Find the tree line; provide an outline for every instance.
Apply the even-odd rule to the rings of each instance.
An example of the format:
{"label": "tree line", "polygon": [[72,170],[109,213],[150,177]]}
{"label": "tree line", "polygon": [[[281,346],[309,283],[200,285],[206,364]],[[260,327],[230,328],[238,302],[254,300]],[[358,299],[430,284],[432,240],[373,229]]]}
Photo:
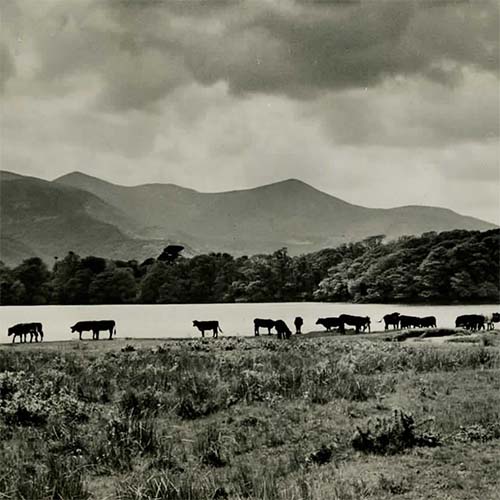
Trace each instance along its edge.
{"label": "tree line", "polygon": [[438,233],[429,232],[419,236],[406,236],[386,242],[383,236],[374,236],[361,241],[298,256],[290,256],[285,247],[270,254],[234,257],[226,253],[210,253],[187,258],[180,255],[173,259],[150,258],[141,263],[136,260],[112,260],[94,256],[82,257],[73,252],[55,261],[51,269],[39,258],[33,256],[12,269],[0,262],[0,301],[1,305],[74,304],[150,304],[244,302],[319,301],[427,303],[477,303],[498,302],[500,298],[500,228],[483,232],[459,230]]}

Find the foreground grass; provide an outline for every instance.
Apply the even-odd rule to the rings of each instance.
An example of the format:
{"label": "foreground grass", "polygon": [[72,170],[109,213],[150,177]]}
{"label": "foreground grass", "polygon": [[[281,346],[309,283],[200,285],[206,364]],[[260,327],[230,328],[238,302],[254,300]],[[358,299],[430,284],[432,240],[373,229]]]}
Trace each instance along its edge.
{"label": "foreground grass", "polygon": [[[491,335],[487,342],[428,345],[389,343],[372,338],[295,338],[288,342],[278,342],[275,338],[168,341],[73,342],[0,348],[0,499],[222,499],[345,499],[498,498],[500,461],[500,351],[496,335]],[[428,447],[407,440],[393,409],[414,417],[416,433],[440,446]],[[370,450],[353,446],[353,434],[370,430],[381,445]]]}

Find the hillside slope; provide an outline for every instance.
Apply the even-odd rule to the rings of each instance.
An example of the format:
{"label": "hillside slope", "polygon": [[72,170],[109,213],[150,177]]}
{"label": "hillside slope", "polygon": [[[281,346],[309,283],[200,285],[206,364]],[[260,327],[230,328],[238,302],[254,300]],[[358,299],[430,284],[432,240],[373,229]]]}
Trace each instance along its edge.
{"label": "hillside slope", "polygon": [[320,191],[296,179],[292,179],[252,189],[218,193],[202,193],[170,184],[152,184],[129,187],[116,185],[76,172],[56,179],[57,183],[79,188],[93,193],[135,219],[142,225],[143,233],[151,237],[159,237],[165,233],[180,235],[201,250],[222,250],[237,253],[269,252],[286,245],[292,253],[311,251],[347,241],[353,241],[377,234],[384,234],[390,238],[406,234],[418,234],[429,231],[443,231],[457,228],[486,230],[496,226],[472,217],[466,217],[447,209],[432,207],[412,206],[389,209],[372,209],[351,204]]}
{"label": "hillside slope", "polygon": [[169,239],[156,240],[140,238],[136,233],[138,226],[136,221],[122,213],[119,209],[103,201],[94,194],[74,188],[33,178],[1,174],[0,179],[0,214],[1,218],[0,231],[1,236],[0,259],[7,264],[12,265],[31,255],[41,256],[47,263],[51,263],[55,256],[62,256],[71,250],[84,255],[93,254],[120,259],[145,258],[159,254]]}
{"label": "hillside slope", "polygon": [[171,184],[151,184],[129,187],[117,185],[77,172],[66,175],[51,182],[8,172],[0,172],[0,197],[1,233],[0,258],[12,265],[32,252],[48,261],[71,250],[83,254],[93,254],[114,258],[138,260],[157,255],[166,244],[178,243],[188,247],[187,254],[215,251],[223,251],[238,255],[271,252],[287,246],[292,254],[309,252],[383,233],[389,238],[432,231],[442,231],[454,229],[484,230],[494,228],[492,224],[442,208],[411,206],[388,209],[373,209],[351,204],[320,191],[296,179],[292,179],[251,189],[218,193],[203,193]]}

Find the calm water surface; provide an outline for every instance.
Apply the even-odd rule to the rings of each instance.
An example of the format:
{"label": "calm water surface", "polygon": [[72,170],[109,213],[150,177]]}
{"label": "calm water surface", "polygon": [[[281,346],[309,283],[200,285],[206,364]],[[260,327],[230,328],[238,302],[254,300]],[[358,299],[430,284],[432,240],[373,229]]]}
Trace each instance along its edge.
{"label": "calm water surface", "polygon": [[201,335],[192,326],[192,320],[218,320],[225,335],[246,336],[253,335],[253,319],[257,317],[285,320],[292,330],[295,316],[302,316],[304,320],[303,332],[321,329],[315,323],[318,317],[338,316],[343,313],[356,315],[371,316],[373,332],[383,330],[383,323],[376,323],[387,313],[396,312],[418,316],[435,315],[439,327],[453,327],[456,316],[462,314],[490,314],[495,311],[500,311],[500,305],[411,306],[392,304],[307,303],[262,303],[258,304],[142,305],[55,306],[0,306],[0,342],[9,342],[7,335],[8,326],[22,322],[43,322],[46,340],[66,340],[77,339],[79,335],[70,333],[70,326],[81,320],[114,319],[117,324],[117,337],[152,338],[171,337],[175,338],[186,337],[196,338]]}

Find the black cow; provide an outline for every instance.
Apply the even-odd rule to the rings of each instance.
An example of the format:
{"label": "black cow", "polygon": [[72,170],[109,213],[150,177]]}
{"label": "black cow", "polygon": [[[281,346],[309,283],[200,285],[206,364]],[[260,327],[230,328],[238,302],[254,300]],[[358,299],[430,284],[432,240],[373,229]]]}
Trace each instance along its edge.
{"label": "black cow", "polygon": [[333,328],[340,328],[342,327],[342,323],[338,317],[329,317],[325,318],[318,318],[317,322],[315,323],[325,327],[326,331],[330,331]]}
{"label": "black cow", "polygon": [[426,316],[428,317],[424,317],[420,318],[419,327],[424,328],[422,327],[431,328],[436,328],[437,326],[437,322],[435,316]]}
{"label": "black cow", "polygon": [[71,332],[79,332],[79,339],[82,340],[82,336],[83,332],[88,331],[92,331],[92,336],[93,340],[99,340],[99,335],[100,331],[109,331],[109,340],[111,340],[114,333],[116,336],[116,325],[114,320],[97,320],[93,321],[78,321],[75,325],[71,326]]}
{"label": "black cow", "polygon": [[194,320],[193,322],[193,326],[197,328],[201,333],[203,338],[205,337],[205,331],[210,330],[212,330],[213,334],[213,338],[218,338],[218,334],[219,332],[223,333],[219,325],[219,321],[200,321]]}
{"label": "black cow", "polygon": [[258,318],[254,319],[254,332],[255,336],[259,336],[259,328],[267,328],[268,330],[268,334],[270,335],[275,323],[274,320],[270,319],[263,319]]}
{"label": "black cow", "polygon": [[302,333],[301,331],[303,324],[303,318],[301,317],[296,317],[294,321],[294,325],[296,330],[296,334],[300,334]]}
{"label": "black cow", "polygon": [[31,323],[27,323],[26,326],[30,331],[30,341],[31,343],[34,335],[35,341],[35,342],[39,342],[39,337],[40,335],[40,342],[42,342],[44,337],[43,327],[42,323],[38,322],[35,322]]}
{"label": "black cow", "polygon": [[279,339],[289,339],[292,333],[288,326],[286,324],[283,320],[280,319],[275,321],[274,326],[276,330],[278,338]]}
{"label": "black cow", "polygon": [[385,325],[385,330],[389,330],[389,326],[393,326],[394,330],[399,328],[400,318],[400,313],[396,312],[393,313],[384,315],[383,319],[378,322],[380,322],[384,321]]}
{"label": "black cow", "polygon": [[8,336],[13,336],[12,343],[15,343],[16,336],[20,338],[20,343],[27,343],[27,335],[30,334],[30,343],[32,342],[34,337],[36,342],[38,342],[38,338],[40,334],[40,341],[43,341],[43,331],[42,324],[37,322],[38,323],[20,323],[15,325],[8,328]]}
{"label": "black cow", "polygon": [[455,325],[457,328],[462,327],[468,330],[473,331],[479,330],[485,328],[485,317],[482,315],[473,314],[469,315],[461,315],[456,318]]}
{"label": "black cow", "polygon": [[400,315],[400,327],[401,329],[412,328],[419,328],[420,326],[420,318],[415,316],[404,315]]}
{"label": "black cow", "polygon": [[339,315],[339,320],[341,324],[339,328],[342,333],[345,333],[345,325],[354,326],[356,333],[359,333],[361,329],[364,331],[368,328],[369,333],[370,331],[371,320],[368,316],[364,317],[344,314]]}

